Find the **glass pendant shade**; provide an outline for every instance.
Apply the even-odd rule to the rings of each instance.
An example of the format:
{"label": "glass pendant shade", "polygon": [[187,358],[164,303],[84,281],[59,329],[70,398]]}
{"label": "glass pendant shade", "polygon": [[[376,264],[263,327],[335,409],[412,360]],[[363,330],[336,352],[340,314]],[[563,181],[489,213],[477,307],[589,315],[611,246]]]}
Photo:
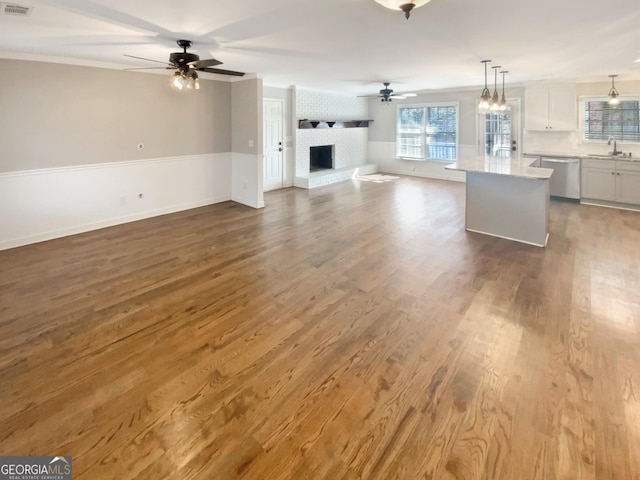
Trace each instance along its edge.
{"label": "glass pendant shade", "polygon": [[179,90],[183,90],[187,86],[187,82],[186,80],[180,72],[175,72],[174,77],[173,75],[172,85]]}
{"label": "glass pendant shade", "polygon": [[187,88],[190,89],[199,89],[199,81],[197,73],[195,70],[193,70],[189,72],[187,82]]}
{"label": "glass pendant shade", "polygon": [[500,98],[497,91],[497,69],[501,68],[501,66],[493,66],[494,72],[494,91],[491,102],[490,109],[492,111],[498,111],[500,107]]}
{"label": "glass pendant shade", "polygon": [[479,110],[482,112],[486,112],[490,107],[491,98],[491,94],[488,88],[487,83],[487,64],[492,60],[483,60],[480,62],[484,64],[485,76],[485,85],[481,93],[481,98],[479,104]]}
{"label": "glass pendant shade", "polygon": [[615,106],[619,104],[620,103],[619,94],[615,87],[614,80],[617,75],[609,75],[609,76],[612,80],[612,87],[609,92],[608,95],[609,98],[608,103],[613,106]]}
{"label": "glass pendant shade", "polygon": [[506,101],[504,88],[505,80],[505,74],[509,72],[507,71],[501,71],[502,77],[502,95],[499,106],[499,110],[502,112],[506,112],[507,108],[507,104]]}
{"label": "glass pendant shade", "polygon": [[412,10],[426,4],[431,0],[373,0],[377,3],[383,6],[392,10],[401,11],[405,12],[405,17],[408,19]]}

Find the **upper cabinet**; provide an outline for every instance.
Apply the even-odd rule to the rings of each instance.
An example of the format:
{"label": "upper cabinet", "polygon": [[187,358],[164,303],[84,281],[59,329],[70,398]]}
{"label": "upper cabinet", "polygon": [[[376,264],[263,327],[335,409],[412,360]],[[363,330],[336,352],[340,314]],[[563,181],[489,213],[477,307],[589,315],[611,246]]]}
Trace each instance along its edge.
{"label": "upper cabinet", "polygon": [[540,86],[536,85],[525,87],[525,129],[532,131],[573,131],[577,129],[577,102],[576,89],[574,85],[556,85]]}

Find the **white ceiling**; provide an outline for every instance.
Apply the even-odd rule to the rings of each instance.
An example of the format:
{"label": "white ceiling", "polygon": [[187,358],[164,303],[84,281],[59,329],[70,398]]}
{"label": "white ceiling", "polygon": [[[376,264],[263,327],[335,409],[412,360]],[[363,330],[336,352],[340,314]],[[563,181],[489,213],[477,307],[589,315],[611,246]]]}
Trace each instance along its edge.
{"label": "white ceiling", "polygon": [[193,51],[203,58],[215,57],[224,63],[220,68],[256,73],[270,85],[289,85],[362,94],[376,93],[386,80],[399,92],[474,86],[484,83],[481,59],[491,59],[508,71],[507,84],[543,79],[571,79],[581,81],[609,81],[607,74],[619,74],[618,82],[640,78],[640,41],[640,1],[634,0],[435,0],[414,11],[407,22],[401,12],[390,11],[371,0],[19,0],[16,4],[34,7],[29,17],[0,15],[0,57],[43,60],[118,68],[154,66],[147,62],[126,58],[125,54],[166,61],[171,51],[178,51],[175,40],[182,38],[194,41]]}

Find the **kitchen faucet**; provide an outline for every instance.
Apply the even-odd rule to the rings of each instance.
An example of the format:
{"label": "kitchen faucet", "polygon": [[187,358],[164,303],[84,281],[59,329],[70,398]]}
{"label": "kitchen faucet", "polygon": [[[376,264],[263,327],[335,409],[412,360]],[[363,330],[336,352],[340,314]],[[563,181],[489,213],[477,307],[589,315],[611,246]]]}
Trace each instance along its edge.
{"label": "kitchen faucet", "polygon": [[613,156],[624,153],[621,151],[617,151],[617,142],[615,136],[614,137],[613,135],[608,137],[608,145],[611,145],[612,140],[613,142],[613,151],[609,153]]}

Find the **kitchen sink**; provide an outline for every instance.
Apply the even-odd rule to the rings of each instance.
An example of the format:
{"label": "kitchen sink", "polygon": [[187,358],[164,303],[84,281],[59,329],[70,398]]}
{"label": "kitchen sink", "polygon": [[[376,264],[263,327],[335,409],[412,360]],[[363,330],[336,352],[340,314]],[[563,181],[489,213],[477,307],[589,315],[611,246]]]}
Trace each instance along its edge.
{"label": "kitchen sink", "polygon": [[635,157],[631,157],[621,154],[617,155],[607,154],[587,154],[588,157],[607,159],[618,159],[628,161],[636,161],[640,160],[640,158]]}

